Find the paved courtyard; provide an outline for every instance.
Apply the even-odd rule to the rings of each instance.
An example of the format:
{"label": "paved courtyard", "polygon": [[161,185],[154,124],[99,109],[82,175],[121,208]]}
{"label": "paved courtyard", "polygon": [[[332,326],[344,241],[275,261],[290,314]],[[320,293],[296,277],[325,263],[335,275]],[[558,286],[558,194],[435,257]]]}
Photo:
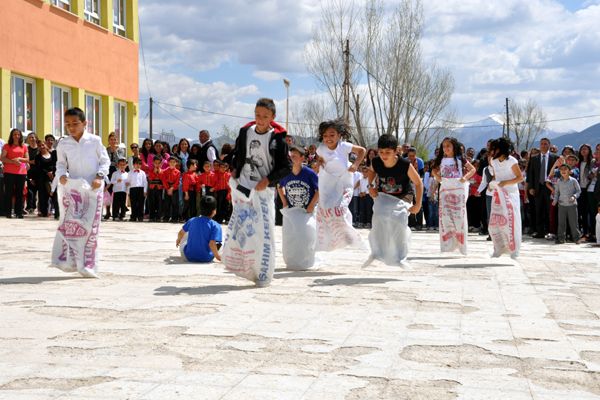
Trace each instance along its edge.
{"label": "paved courtyard", "polygon": [[469,235],[469,257],[440,255],[437,233],[413,233],[409,269],[386,266],[377,262],[362,270],[367,253],[351,250],[322,255],[318,270],[305,272],[285,271],[280,251],[281,232],[278,227],[278,266],[272,286],[261,289],[224,271],[221,264],[182,264],[174,244],[179,225],[111,222],[101,224],[101,280],[84,279],[47,267],[56,221],[27,218],[0,222],[0,399],[317,399],[474,399],[600,399],[600,249],[570,244],[557,247],[548,241],[525,241],[520,259],[490,259],[491,243],[476,235]]}

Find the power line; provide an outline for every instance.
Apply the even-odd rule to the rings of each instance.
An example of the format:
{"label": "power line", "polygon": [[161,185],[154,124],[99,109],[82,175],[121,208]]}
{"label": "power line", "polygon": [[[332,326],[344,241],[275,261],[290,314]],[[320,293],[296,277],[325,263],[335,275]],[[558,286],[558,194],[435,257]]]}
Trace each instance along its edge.
{"label": "power line", "polygon": [[[167,110],[159,104],[157,104],[157,106],[171,116],[192,129],[199,130],[199,129],[195,127],[183,120],[178,117]],[[159,102],[154,102],[157,103]]]}
{"label": "power line", "polygon": [[147,89],[150,98],[152,96],[150,89],[147,72],[146,65],[144,49],[142,37],[142,32],[140,18],[138,18],[138,27],[140,39],[140,49],[141,49],[144,72]]}

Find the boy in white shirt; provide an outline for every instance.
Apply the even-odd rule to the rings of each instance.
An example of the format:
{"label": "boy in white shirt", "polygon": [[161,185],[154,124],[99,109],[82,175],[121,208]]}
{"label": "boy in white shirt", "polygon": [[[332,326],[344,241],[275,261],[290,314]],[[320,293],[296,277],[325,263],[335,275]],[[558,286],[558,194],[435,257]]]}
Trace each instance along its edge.
{"label": "boy in white shirt", "polygon": [[148,183],[145,172],[141,168],[141,159],[137,157],[133,157],[132,164],[133,169],[129,173],[126,182],[126,186],[128,191],[131,204],[131,216],[129,221],[133,222],[137,221],[142,222],[144,214],[144,204],[148,188]]}
{"label": "boy in white shirt", "polygon": [[126,208],[126,199],[127,191],[126,182],[129,174],[125,170],[127,164],[127,160],[123,158],[119,158],[117,166],[118,170],[114,172],[111,178],[111,184],[113,188],[113,194],[112,207],[113,211],[112,215],[114,221],[118,220],[123,221],[125,216]]}

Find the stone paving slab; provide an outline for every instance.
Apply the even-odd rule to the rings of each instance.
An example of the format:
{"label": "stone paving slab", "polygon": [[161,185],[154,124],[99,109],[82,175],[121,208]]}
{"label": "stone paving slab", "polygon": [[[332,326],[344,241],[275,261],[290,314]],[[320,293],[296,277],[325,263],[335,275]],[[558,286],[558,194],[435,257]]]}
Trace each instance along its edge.
{"label": "stone paving slab", "polygon": [[[1,220],[0,228],[0,399],[343,399],[600,399],[600,248],[570,244],[559,246],[547,241],[526,239],[520,259],[490,259],[491,243],[476,234],[469,234],[469,257],[439,253],[439,236],[431,232],[413,232],[408,268],[392,267],[377,263],[361,268],[368,255],[363,250],[348,250],[319,255],[319,268],[310,272],[286,271],[279,250],[273,286],[261,289],[224,271],[221,264],[183,264],[173,243],[180,225],[106,222],[101,225],[101,279],[90,280],[47,267],[57,222],[27,217],[23,220]],[[281,231],[277,228],[276,243],[280,250]]]}

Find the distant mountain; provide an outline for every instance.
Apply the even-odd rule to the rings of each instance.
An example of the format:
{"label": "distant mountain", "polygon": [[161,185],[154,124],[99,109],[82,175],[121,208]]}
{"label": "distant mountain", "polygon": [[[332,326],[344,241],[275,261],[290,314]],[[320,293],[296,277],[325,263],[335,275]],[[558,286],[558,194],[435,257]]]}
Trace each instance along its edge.
{"label": "distant mountain", "polygon": [[[462,127],[453,130],[455,137],[465,145],[465,147],[472,147],[478,150],[485,147],[488,140],[497,138],[502,136],[503,130],[503,118],[495,113],[485,119],[467,124]],[[547,129],[545,129],[540,133],[539,138],[543,137],[547,137],[554,141],[553,139],[565,135],[565,132],[559,132]]]}
{"label": "distant mountain", "polygon": [[552,139],[552,143],[558,146],[560,149],[566,145],[571,145],[577,150],[581,145],[586,143],[591,145],[593,149],[597,144],[600,144],[600,123],[597,124],[593,125],[580,132],[571,133],[559,136],[559,137]]}

